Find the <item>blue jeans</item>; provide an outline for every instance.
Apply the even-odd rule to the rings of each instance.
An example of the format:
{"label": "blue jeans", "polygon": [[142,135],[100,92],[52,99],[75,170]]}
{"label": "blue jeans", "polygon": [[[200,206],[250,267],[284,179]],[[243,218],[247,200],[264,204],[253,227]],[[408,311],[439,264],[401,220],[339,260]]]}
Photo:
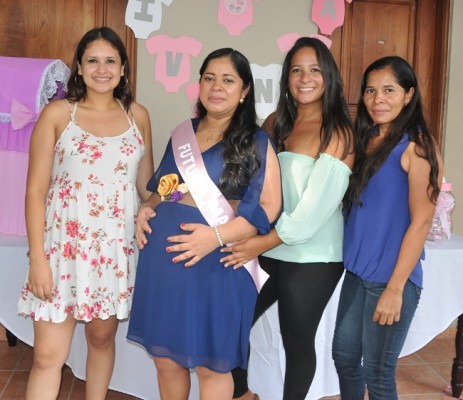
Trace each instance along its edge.
{"label": "blue jeans", "polygon": [[339,379],[342,400],[363,400],[366,386],[370,400],[393,400],[398,399],[395,378],[396,363],[404,343],[421,294],[421,289],[414,285],[411,281],[407,281],[403,291],[403,302],[399,321],[390,325],[380,325],[372,320],[378,299],[387,285],[368,282],[347,271],[341,290],[332,349],[332,353]]}

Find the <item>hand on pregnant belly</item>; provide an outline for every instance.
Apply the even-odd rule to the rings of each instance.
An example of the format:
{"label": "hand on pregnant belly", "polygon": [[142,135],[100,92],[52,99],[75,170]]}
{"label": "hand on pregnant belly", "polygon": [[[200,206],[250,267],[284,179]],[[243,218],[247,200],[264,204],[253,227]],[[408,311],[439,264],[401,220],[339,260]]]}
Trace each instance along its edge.
{"label": "hand on pregnant belly", "polygon": [[167,241],[174,244],[166,248],[166,252],[181,252],[177,255],[171,260],[175,263],[181,262],[187,260],[184,267],[190,267],[194,265],[204,257],[216,249],[219,245],[214,229],[206,225],[202,224],[190,223],[192,224],[182,224],[181,227],[183,230],[192,233],[168,237]]}
{"label": "hand on pregnant belly", "polygon": [[142,204],[139,209],[137,214],[136,225],[136,238],[138,247],[141,251],[147,243],[146,233],[153,233],[149,225],[149,220],[154,217],[156,214],[152,207],[146,204]]}

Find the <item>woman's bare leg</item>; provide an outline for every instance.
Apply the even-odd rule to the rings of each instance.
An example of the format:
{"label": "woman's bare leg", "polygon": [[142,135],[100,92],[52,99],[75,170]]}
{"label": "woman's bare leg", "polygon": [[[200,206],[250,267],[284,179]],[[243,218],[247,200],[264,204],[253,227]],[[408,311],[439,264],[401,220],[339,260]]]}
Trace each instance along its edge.
{"label": "woman's bare leg", "polygon": [[158,384],[161,397],[161,400],[188,400],[191,384],[189,370],[169,358],[163,357],[153,357],[157,370]]}
{"label": "woman's bare leg", "polygon": [[34,349],[33,364],[28,382],[26,397],[27,400],[55,400],[58,396],[62,373],[62,368],[68,356],[76,321],[73,317],[68,316],[65,321],[58,323],[54,323],[46,321],[34,321]]}
{"label": "woman's bare leg", "polygon": [[233,392],[234,386],[232,377],[230,372],[226,373],[220,373],[204,367],[197,367],[196,370],[198,376],[200,389],[200,400],[231,400],[233,396]]}
{"label": "woman's bare leg", "polygon": [[85,330],[88,350],[86,369],[86,399],[91,400],[105,400],[114,367],[115,353],[115,337],[118,325],[117,317],[113,316],[105,320],[96,319],[86,324]]}

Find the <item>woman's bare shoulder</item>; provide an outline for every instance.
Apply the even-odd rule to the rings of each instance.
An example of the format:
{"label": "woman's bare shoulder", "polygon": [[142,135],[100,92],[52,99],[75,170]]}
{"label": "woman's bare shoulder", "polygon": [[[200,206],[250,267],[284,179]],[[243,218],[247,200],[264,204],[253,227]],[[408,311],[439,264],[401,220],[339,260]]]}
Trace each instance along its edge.
{"label": "woman's bare shoulder", "polygon": [[262,124],[261,128],[271,135],[272,136],[273,136],[274,126],[275,121],[275,117],[276,113],[274,112],[267,116],[267,117]]}

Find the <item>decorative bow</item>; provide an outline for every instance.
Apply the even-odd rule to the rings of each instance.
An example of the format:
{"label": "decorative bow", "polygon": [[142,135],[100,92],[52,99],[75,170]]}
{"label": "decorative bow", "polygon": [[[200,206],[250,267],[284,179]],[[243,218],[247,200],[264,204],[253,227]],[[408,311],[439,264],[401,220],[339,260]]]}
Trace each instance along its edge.
{"label": "decorative bow", "polygon": [[11,103],[10,112],[12,129],[17,130],[24,128],[28,124],[33,121],[37,120],[37,114],[31,110],[21,102],[15,99],[13,99]]}

